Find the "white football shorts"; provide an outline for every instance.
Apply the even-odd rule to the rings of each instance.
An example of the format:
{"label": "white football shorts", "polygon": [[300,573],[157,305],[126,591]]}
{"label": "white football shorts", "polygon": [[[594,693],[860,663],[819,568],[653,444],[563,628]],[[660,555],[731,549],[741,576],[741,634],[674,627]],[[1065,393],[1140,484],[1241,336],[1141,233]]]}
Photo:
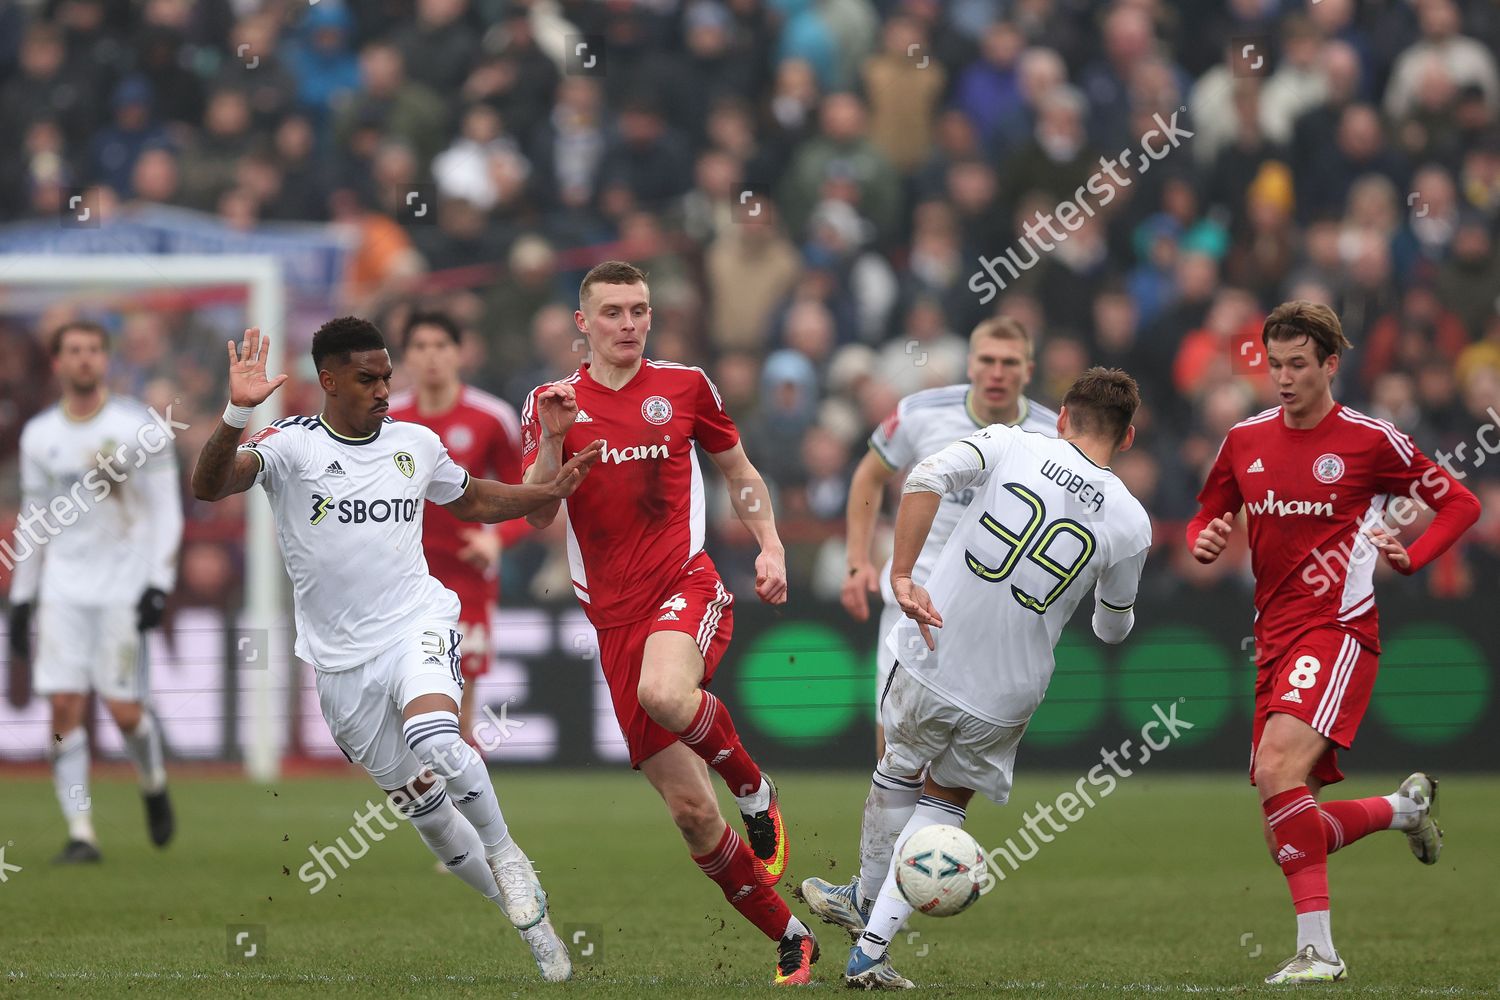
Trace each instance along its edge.
{"label": "white football shorts", "polygon": [[137,702],[146,698],[148,683],[144,638],[137,628],[138,615],[134,603],[91,606],[44,599],[37,604],[38,649],[33,668],[33,689],[37,695],[95,692],[104,699]]}
{"label": "white football shorts", "polygon": [[940,695],[918,682],[907,668],[895,666],[881,707],[886,747],[880,766],[893,775],[914,775],[927,765],[929,778],[947,787],[972,789],[999,804],[1006,804],[1011,787],[1015,755],[1026,726],[1002,727],[985,722],[946,702]]}
{"label": "white football shorts", "polygon": [[403,708],[414,699],[424,694],[444,694],[459,704],[462,694],[460,634],[454,621],[428,621],[409,627],[402,639],[356,667],[334,671],[315,670],[315,680],[321,711],[334,739],[350,760],[364,767],[377,784],[388,791],[403,787],[422,773],[424,767],[408,746],[403,733]]}

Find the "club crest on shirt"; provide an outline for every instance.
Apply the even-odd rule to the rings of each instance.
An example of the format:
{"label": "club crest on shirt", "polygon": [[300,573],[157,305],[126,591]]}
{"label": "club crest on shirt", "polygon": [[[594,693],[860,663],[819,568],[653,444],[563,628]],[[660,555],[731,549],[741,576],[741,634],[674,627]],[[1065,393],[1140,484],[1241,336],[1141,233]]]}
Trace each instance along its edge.
{"label": "club crest on shirt", "polygon": [[648,422],[658,425],[667,423],[672,418],[673,410],[669,401],[660,395],[653,395],[645,400],[642,405],[642,415]]}
{"label": "club crest on shirt", "polygon": [[1314,476],[1322,484],[1333,484],[1341,479],[1345,471],[1345,461],[1339,456],[1332,453],[1325,453],[1316,460],[1313,467]]}
{"label": "club crest on shirt", "polygon": [[413,457],[408,453],[403,451],[395,454],[393,458],[398,469],[405,477],[410,478],[414,475],[415,467],[415,463]]}
{"label": "club crest on shirt", "polygon": [[456,424],[449,428],[445,442],[450,451],[464,452],[470,449],[474,443],[474,433],[466,424]]}

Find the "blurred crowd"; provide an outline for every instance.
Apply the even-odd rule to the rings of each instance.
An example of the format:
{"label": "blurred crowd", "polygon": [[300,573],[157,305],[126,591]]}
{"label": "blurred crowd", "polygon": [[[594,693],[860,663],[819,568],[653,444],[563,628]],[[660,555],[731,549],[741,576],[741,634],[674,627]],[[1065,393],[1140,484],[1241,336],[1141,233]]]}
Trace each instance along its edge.
{"label": "blurred crowd", "polygon": [[[1180,541],[1201,478],[1228,426],[1276,401],[1256,358],[1262,316],[1285,298],[1331,303],[1355,346],[1336,388],[1341,399],[1407,430],[1430,455],[1445,454],[1485,504],[1485,517],[1463,545],[1404,591],[1455,595],[1500,585],[1500,458],[1482,447],[1500,436],[1500,2],[1488,0],[738,0],[93,0],[0,1],[0,132],[14,143],[0,163],[0,223],[54,219],[83,188],[112,216],[160,204],[196,209],[240,230],[289,221],[337,225],[352,241],[347,274],[327,310],[371,316],[393,333],[413,307],[449,309],[465,325],[468,379],[518,405],[531,386],[574,370],[585,355],[572,319],[579,277],[598,259],[627,258],[650,272],[654,310],[651,354],[704,367],[715,379],[755,461],[774,484],[795,587],[829,597],[838,591],[847,482],[870,431],[907,392],[963,380],[967,331],[991,314],[1015,316],[1037,336],[1033,397],[1054,407],[1072,378],[1091,363],[1124,367],[1139,379],[1145,403],[1137,443],[1117,469],[1158,521],[1158,546],[1147,585],[1167,589],[1244,576],[1244,560],[1198,568]],[[216,314],[156,299],[115,310],[117,386],[196,417],[179,443],[189,464],[221,403],[222,331],[204,331]],[[218,604],[238,580],[240,509],[193,507],[184,576],[186,599]],[[0,460],[11,462],[19,423],[47,400],[36,333],[70,306],[20,327],[0,327]],[[507,591],[558,595],[555,538],[525,542],[505,563]],[[733,581],[752,559],[723,504],[711,547]],[[316,388],[304,366],[288,409],[316,409]],[[1070,200],[1084,209],[1048,231],[1037,221]],[[312,327],[287,332],[301,353]]]}

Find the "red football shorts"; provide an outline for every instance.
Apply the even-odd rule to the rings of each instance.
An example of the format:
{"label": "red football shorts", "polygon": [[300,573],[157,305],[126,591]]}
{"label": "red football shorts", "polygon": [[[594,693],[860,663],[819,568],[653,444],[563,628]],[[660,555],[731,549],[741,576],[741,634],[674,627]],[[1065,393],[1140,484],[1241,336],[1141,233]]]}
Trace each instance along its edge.
{"label": "red football shorts", "polygon": [[462,653],[460,667],[463,677],[467,680],[475,679],[487,673],[492,662],[490,636],[491,611],[494,603],[491,586],[485,585],[455,585],[448,581],[447,586],[457,594],[460,600],[459,631],[463,634]]}
{"label": "red football shorts", "polygon": [[[1283,657],[1258,672],[1250,767],[1253,784],[1255,753],[1267,721],[1272,713],[1288,714],[1301,719],[1338,747],[1349,749],[1368,706],[1378,670],[1378,656],[1341,629],[1326,626],[1310,630],[1298,638]],[[1343,780],[1334,747],[1329,747],[1313,767],[1312,774],[1326,785]]]}
{"label": "red football shorts", "polygon": [[645,644],[651,634],[663,631],[682,632],[694,638],[704,659],[703,687],[708,685],[729,643],[733,624],[733,595],[726,590],[706,552],[698,555],[667,590],[661,606],[649,616],[633,623],[597,630],[601,667],[609,687],[616,717],[629,751],[631,766],[637,769],[643,761],[676,742],[679,737],[652,720],[640,704],[638,695]]}

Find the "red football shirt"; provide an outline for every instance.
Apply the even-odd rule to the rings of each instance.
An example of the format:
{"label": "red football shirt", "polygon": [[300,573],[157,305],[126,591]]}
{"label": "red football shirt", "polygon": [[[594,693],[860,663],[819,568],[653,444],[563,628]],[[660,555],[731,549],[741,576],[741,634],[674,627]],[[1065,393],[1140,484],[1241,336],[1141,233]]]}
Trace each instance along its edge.
{"label": "red football shirt", "polygon": [[[703,480],[693,443],[700,443],[708,453],[721,453],[737,444],[740,438],[715,386],[701,369],[646,359],[632,380],[616,391],[594,381],[586,364],[563,381],[575,387],[579,414],[563,442],[563,461],[598,438],[607,443],[600,460],[562,507],[567,529],[567,548],[574,591],[596,629],[634,622],[657,611],[665,590],[705,545],[705,506]],[[523,468],[534,463],[542,433],[535,400],[545,385],[532,391],[523,409]]]}
{"label": "red football shirt", "polygon": [[[418,413],[415,393],[408,391],[391,396],[389,417],[421,424],[437,433],[454,461],[477,478],[495,479],[512,484],[521,482],[520,423],[514,408],[497,397],[465,385],[453,407],[442,413]],[[445,508],[429,502],[424,513],[423,543],[430,572],[443,584],[461,594],[460,587],[488,586],[484,573],[459,557],[465,533],[484,526],[460,520]],[[523,518],[500,523],[501,544],[507,547],[531,531]]]}
{"label": "red football shirt", "polygon": [[[1257,665],[1275,662],[1298,636],[1312,628],[1331,625],[1349,633],[1374,652],[1379,652],[1378,615],[1372,581],[1379,552],[1363,535],[1364,529],[1382,523],[1388,511],[1398,517],[1388,528],[1408,548],[1413,572],[1440,554],[1478,517],[1479,503],[1463,485],[1417,450],[1411,438],[1389,423],[1337,404],[1313,429],[1288,428],[1279,406],[1234,425],[1225,439],[1198,499],[1201,509],[1187,530],[1189,548],[1210,519],[1246,508],[1255,594]],[[1408,498],[1438,509],[1438,516],[1417,541],[1401,536],[1400,520],[1414,517],[1391,506],[1396,500],[1409,511]]]}

